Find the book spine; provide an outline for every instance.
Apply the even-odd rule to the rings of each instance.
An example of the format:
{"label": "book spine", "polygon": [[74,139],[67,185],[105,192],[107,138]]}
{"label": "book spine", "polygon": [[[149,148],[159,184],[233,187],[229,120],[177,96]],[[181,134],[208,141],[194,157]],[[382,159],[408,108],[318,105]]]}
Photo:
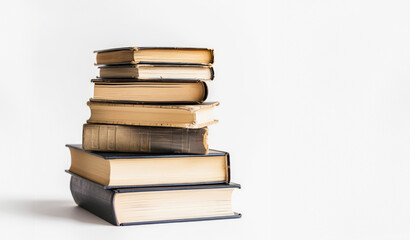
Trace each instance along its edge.
{"label": "book spine", "polygon": [[210,77],[211,75],[210,80],[214,80],[215,76],[215,73],[213,67],[212,66],[209,68],[210,72]]}
{"label": "book spine", "polygon": [[134,52],[131,48],[127,50],[112,51],[102,52],[98,52],[96,56],[96,63],[99,64],[114,64],[129,63],[133,63],[134,61]]}
{"label": "book spine", "polygon": [[75,202],[79,206],[101,218],[114,225],[119,225],[116,218],[113,206],[113,201],[115,193],[114,191],[105,189],[102,186],[91,181],[77,176],[76,175],[72,175],[70,183],[70,189]]}
{"label": "book spine", "polygon": [[99,71],[99,76],[102,78],[129,78],[138,79],[139,77],[137,68],[127,68],[125,72],[124,69],[125,68],[110,68],[105,67],[101,68],[100,66]]}
{"label": "book spine", "polygon": [[208,146],[207,142],[208,128],[193,129],[158,127],[148,127],[130,126],[114,125],[92,124],[84,124],[83,129],[83,149],[91,151],[122,152],[164,153],[171,153],[208,154]]}

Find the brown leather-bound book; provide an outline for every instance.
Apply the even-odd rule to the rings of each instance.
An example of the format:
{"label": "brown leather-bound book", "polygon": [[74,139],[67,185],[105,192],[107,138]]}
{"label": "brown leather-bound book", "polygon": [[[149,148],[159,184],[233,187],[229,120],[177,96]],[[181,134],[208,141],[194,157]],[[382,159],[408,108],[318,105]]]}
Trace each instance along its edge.
{"label": "brown leather-bound book", "polygon": [[93,124],[84,124],[83,129],[83,149],[91,151],[120,152],[132,152],[155,153],[167,153],[208,154],[208,146],[207,142],[208,130],[207,128],[192,129],[180,128],[154,127],[131,126],[115,125]]}
{"label": "brown leather-bound book", "polygon": [[212,64],[214,61],[214,54],[213,49],[201,48],[188,48],[166,47],[127,47],[123,48],[115,48],[95,51],[97,54],[96,58],[97,64],[127,64],[150,63],[186,64]]}

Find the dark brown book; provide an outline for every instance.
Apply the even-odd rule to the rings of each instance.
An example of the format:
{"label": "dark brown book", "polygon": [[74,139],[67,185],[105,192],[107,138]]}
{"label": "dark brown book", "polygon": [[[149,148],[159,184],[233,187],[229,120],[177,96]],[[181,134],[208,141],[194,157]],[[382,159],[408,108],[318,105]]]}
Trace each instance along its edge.
{"label": "dark brown book", "polygon": [[97,54],[97,64],[127,64],[150,63],[160,63],[183,64],[212,64],[214,60],[214,56],[213,49],[201,48],[190,48],[156,47],[127,47],[125,48],[119,48],[100,50],[95,51]]}
{"label": "dark brown book", "polygon": [[207,154],[208,152],[208,146],[207,142],[208,130],[207,128],[192,129],[180,128],[154,127],[127,126],[119,125],[87,124],[83,125],[83,149],[91,151],[118,152],[131,152],[154,153],[168,153]]}

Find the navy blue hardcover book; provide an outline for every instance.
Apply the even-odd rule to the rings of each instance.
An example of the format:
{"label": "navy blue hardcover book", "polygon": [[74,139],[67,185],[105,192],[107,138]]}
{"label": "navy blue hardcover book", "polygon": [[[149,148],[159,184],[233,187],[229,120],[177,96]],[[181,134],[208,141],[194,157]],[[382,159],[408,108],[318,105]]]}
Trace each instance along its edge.
{"label": "navy blue hardcover book", "polygon": [[79,206],[114,225],[120,226],[146,224],[211,220],[240,218],[241,214],[233,212],[231,206],[231,195],[233,190],[241,186],[235,183],[227,184],[194,185],[190,186],[148,187],[113,189],[106,189],[104,186],[72,173],[70,185],[70,189],[75,202]]}

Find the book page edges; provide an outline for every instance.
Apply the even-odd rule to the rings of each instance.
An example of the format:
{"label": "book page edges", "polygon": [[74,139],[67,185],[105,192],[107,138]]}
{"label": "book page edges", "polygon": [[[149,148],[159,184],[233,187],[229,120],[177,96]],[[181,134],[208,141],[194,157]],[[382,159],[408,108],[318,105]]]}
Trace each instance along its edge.
{"label": "book page edges", "polygon": [[139,126],[149,126],[168,127],[174,127],[187,128],[191,128],[195,129],[198,128],[202,128],[210,125],[215,124],[219,121],[218,120],[214,120],[212,121],[199,124],[192,123],[188,123],[184,124],[184,123],[179,124],[175,123],[136,123],[121,121],[107,121],[101,122],[103,121],[97,121],[87,120],[87,123],[114,124],[124,125]]}
{"label": "book page edges", "polygon": [[117,103],[99,102],[95,102],[91,101],[94,100],[91,98],[87,103],[87,105],[91,107],[92,105],[107,106],[129,107],[146,108],[156,108],[175,109],[186,110],[192,112],[197,111],[202,109],[211,108],[219,105],[221,103],[217,102],[207,102],[197,105],[157,105],[139,104],[135,104]]}

